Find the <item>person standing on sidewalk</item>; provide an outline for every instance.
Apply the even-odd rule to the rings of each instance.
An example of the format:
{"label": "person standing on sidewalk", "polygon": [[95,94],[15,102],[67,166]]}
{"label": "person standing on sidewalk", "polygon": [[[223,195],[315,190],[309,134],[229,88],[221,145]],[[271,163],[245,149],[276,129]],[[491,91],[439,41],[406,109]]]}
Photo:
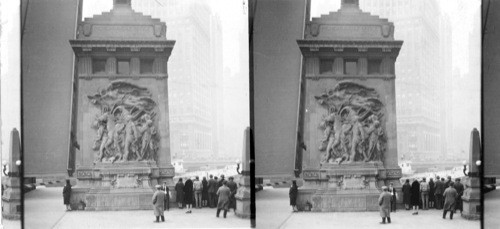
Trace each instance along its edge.
{"label": "person standing on sidewalk", "polygon": [[409,178],[408,180],[407,178],[402,188],[403,196],[403,201],[406,210],[410,210],[411,202],[411,186],[409,182]]}
{"label": "person standing on sidewalk", "polygon": [[66,184],[63,189],[63,199],[64,203],[66,206],[66,211],[71,211],[70,203],[70,199],[72,190],[72,185],[71,187],[70,181],[68,178],[66,181]]}
{"label": "person standing on sidewalk", "polygon": [[428,206],[429,192],[429,185],[426,181],[426,180],[425,176],[420,184],[420,186],[422,205],[422,210],[428,210]]}
{"label": "person standing on sidewalk", "polygon": [[411,204],[413,207],[414,212],[411,214],[416,215],[418,214],[419,203],[420,201],[420,185],[417,179],[414,179],[413,183],[412,181],[411,194]]}
{"label": "person standing on sidewalk", "polygon": [[224,210],[223,217],[226,218],[227,213],[229,205],[229,202],[230,190],[227,186],[227,181],[224,180],[222,183],[222,186],[218,189],[216,193],[218,196],[218,201],[216,217],[219,217],[220,211],[223,210]]}
{"label": "person standing on sidewalk", "polygon": [[164,208],[165,196],[165,192],[161,190],[161,186],[160,185],[156,185],[155,188],[157,189],[152,198],[152,202],[154,206],[154,214],[156,218],[156,221],[153,222],[158,223],[159,223],[160,216],[163,223],[165,221],[164,214]]}
{"label": "person standing on sidewalk", "polygon": [[447,211],[450,211],[450,219],[453,219],[453,216],[455,208],[456,199],[458,195],[458,194],[454,187],[453,188],[454,184],[453,182],[450,182],[449,187],[445,190],[444,195],[443,193],[445,199],[444,206],[443,215],[443,219],[447,218],[446,217]]}
{"label": "person standing on sidewalk", "polygon": [[434,183],[433,178],[430,178],[428,185],[429,183],[429,208],[434,208],[435,206],[435,194],[434,196],[435,190],[435,181]]}
{"label": "person standing on sidewalk", "polygon": [[229,205],[229,209],[233,208],[235,212],[236,208],[236,202],[235,195],[237,191],[237,185],[234,181],[234,179],[231,175],[228,179],[230,180],[227,182],[227,186],[230,190],[230,194],[229,201],[230,199]]}
{"label": "person standing on sidewalk", "polygon": [[170,198],[170,193],[169,189],[167,185],[167,182],[164,182],[162,188],[161,186],[161,190],[165,193],[165,197],[164,210],[169,210]]}
{"label": "person standing on sidewalk", "polygon": [[202,207],[207,207],[208,205],[208,199],[209,201],[208,192],[208,182],[206,178],[207,177],[203,177],[202,183],[203,187],[202,196]]}
{"label": "person standing on sidewalk", "polygon": [[216,204],[216,199],[217,183],[213,178],[213,177],[212,173],[209,177],[211,178],[208,181],[208,188],[209,206],[210,208],[214,208]]}
{"label": "person standing on sidewalk", "polygon": [[186,205],[187,209],[186,213],[192,213],[191,208],[193,201],[193,181],[189,178],[185,181],[183,192],[184,190],[184,201]]}
{"label": "person standing on sidewalk", "polygon": [[388,223],[391,223],[390,212],[392,199],[392,195],[389,192],[389,190],[387,186],[383,186],[382,189],[383,190],[379,197],[378,201],[380,208],[380,216],[382,217],[382,221],[381,224],[385,224],[386,222],[386,217]]}
{"label": "person standing on sidewalk", "polygon": [[454,187],[457,192],[458,196],[457,194],[455,210],[456,213],[456,210],[460,210],[461,214],[463,210],[463,203],[461,198],[463,194],[464,190],[464,186],[461,182],[460,184],[460,178],[456,178],[455,181]]}
{"label": "person standing on sidewalk", "polygon": [[201,208],[202,196],[203,186],[201,181],[200,181],[198,176],[197,175],[193,183],[194,191],[195,202],[194,207],[199,208]]}
{"label": "person standing on sidewalk", "polygon": [[294,212],[298,212],[298,210],[296,206],[296,201],[298,194],[298,187],[295,180],[293,180],[292,183],[292,185],[289,190],[289,194],[290,204],[292,207],[292,211]]}
{"label": "person standing on sidewalk", "polygon": [[391,212],[396,212],[396,208],[397,194],[396,190],[393,186],[393,184],[391,181],[390,185],[389,190],[388,188],[390,194],[391,194],[392,197],[391,202]]}
{"label": "person standing on sidewalk", "polygon": [[440,180],[440,177],[438,176],[436,177],[435,188],[435,203],[436,209],[441,210],[443,207],[443,193],[445,188],[444,186],[444,182]]}
{"label": "person standing on sidewalk", "polygon": [[181,209],[183,208],[184,198],[184,185],[182,177],[181,179],[180,177],[175,187],[176,193],[176,199],[179,209]]}

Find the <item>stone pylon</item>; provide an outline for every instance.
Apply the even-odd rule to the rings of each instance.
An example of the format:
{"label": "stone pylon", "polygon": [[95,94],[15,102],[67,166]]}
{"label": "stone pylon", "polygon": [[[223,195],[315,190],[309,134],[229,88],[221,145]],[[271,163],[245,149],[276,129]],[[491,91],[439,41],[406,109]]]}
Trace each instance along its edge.
{"label": "stone pylon", "polygon": [[471,139],[469,157],[469,176],[464,179],[464,184],[466,188],[462,197],[463,203],[463,208],[462,217],[469,219],[479,220],[481,217],[481,205],[480,201],[481,197],[480,178],[479,169],[476,163],[480,159],[481,147],[479,132],[475,127],[471,133]]}
{"label": "stone pylon", "polygon": [[241,177],[239,183],[240,187],[239,187],[235,196],[237,203],[236,201],[237,206],[235,214],[239,217],[244,218],[249,218],[251,214],[251,207],[250,209],[251,201],[251,196],[250,173],[250,164],[249,166],[250,158],[250,128],[246,128],[244,135],[244,143],[242,155],[242,168]]}
{"label": "stone pylon", "polygon": [[22,210],[21,201],[21,180],[19,174],[19,169],[17,164],[16,166],[16,161],[20,160],[21,156],[21,147],[19,134],[18,130],[14,128],[11,132],[10,141],[9,164],[8,162],[9,170],[9,176],[3,179],[2,180],[2,185],[5,189],[2,196],[2,217],[9,219],[20,219]]}

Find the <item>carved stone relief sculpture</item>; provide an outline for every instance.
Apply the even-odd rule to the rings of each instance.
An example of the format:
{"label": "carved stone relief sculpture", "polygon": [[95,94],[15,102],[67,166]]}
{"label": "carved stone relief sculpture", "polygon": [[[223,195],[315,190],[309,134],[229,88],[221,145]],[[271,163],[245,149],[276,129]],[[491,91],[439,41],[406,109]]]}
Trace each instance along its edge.
{"label": "carved stone relief sculpture", "polygon": [[93,105],[101,110],[94,120],[92,126],[96,131],[96,136],[94,140],[92,149],[97,152],[95,162],[107,162],[109,163],[129,161],[156,161],[156,156],[158,141],[155,120],[156,113],[154,111],[157,105],[151,98],[151,94],[147,88],[140,87],[136,85],[122,81],[117,81],[112,83],[106,88],[93,95],[89,95],[88,98]]}
{"label": "carved stone relief sculpture", "polygon": [[384,105],[379,99],[378,93],[373,89],[357,84],[350,82],[341,82],[331,89],[320,95],[314,97],[320,105],[328,110],[327,115],[324,115],[319,126],[323,131],[323,137],[320,141],[319,150],[323,152],[321,159],[321,164],[330,163],[335,163],[339,164],[343,162],[347,163],[358,162],[381,161],[385,150],[386,140],[385,131],[381,123],[384,116]]}

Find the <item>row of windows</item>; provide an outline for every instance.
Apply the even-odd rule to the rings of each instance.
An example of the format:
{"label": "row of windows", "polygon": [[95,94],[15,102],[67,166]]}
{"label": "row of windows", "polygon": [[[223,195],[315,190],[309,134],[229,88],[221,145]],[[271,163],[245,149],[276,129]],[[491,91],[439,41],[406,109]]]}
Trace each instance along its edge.
{"label": "row of windows", "polygon": [[[357,59],[344,59],[343,66],[343,70],[344,70],[343,74],[348,75],[357,75],[359,67],[358,66],[359,64]],[[381,68],[382,60],[380,59],[368,59],[368,66],[367,73],[370,74],[380,74],[381,72]],[[332,59],[323,59],[321,60],[320,61],[320,74],[328,73],[329,72],[333,72],[333,68],[334,60]]]}
{"label": "row of windows", "polygon": [[[131,66],[130,61],[132,61],[128,58],[123,58],[125,59],[117,59],[117,63],[116,72],[114,73],[121,75],[129,75],[131,72]],[[92,59],[92,73],[95,74],[102,74],[106,73],[106,66],[107,60],[105,59],[101,59],[95,58],[97,59]],[[145,58],[147,59],[140,59],[140,68],[139,70],[140,74],[152,74],[153,72],[153,67],[154,59],[150,58]]]}

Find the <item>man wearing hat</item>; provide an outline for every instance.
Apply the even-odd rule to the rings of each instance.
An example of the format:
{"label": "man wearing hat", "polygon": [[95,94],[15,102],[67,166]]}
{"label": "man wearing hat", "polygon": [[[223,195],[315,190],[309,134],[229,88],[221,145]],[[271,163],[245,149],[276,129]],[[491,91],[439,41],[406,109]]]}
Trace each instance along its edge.
{"label": "man wearing hat", "polygon": [[463,203],[461,198],[463,194],[464,190],[464,185],[461,183],[459,182],[461,181],[460,178],[456,178],[455,181],[454,187],[457,192],[458,195],[457,195],[455,208],[454,211],[456,214],[456,210],[460,210],[461,214],[463,210]]}
{"label": "man wearing hat", "polygon": [[381,224],[385,224],[386,222],[386,217],[388,223],[391,223],[390,214],[391,203],[392,195],[388,192],[388,188],[387,186],[383,186],[382,188],[383,192],[380,195],[379,199],[380,213],[381,218],[382,216],[382,220]]}
{"label": "man wearing hat", "polygon": [[237,191],[237,185],[234,181],[234,179],[231,175],[228,179],[230,180],[227,182],[227,186],[230,190],[229,205],[228,209],[234,208],[232,209],[236,210],[236,202],[235,195]]}
{"label": "man wearing hat", "polygon": [[158,223],[159,221],[160,215],[163,223],[165,221],[164,214],[164,202],[166,197],[165,196],[165,192],[161,190],[161,185],[155,185],[156,191],[153,196],[152,200],[154,207],[154,213],[156,217],[156,221],[153,222]]}

